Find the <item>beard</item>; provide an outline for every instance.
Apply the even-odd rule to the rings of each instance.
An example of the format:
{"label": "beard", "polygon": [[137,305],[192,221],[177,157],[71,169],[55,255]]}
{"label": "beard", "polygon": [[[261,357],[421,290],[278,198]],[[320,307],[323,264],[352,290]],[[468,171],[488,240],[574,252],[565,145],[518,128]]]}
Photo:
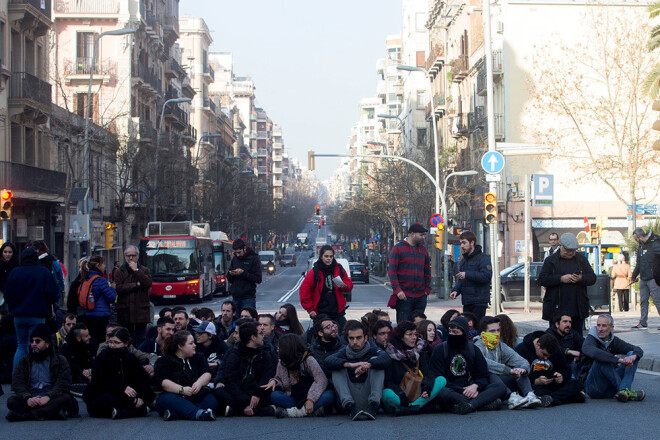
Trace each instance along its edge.
{"label": "beard", "polygon": [[46,349],[40,350],[31,350],[30,353],[31,358],[36,361],[42,361],[46,359],[49,355],[49,347],[44,348]]}

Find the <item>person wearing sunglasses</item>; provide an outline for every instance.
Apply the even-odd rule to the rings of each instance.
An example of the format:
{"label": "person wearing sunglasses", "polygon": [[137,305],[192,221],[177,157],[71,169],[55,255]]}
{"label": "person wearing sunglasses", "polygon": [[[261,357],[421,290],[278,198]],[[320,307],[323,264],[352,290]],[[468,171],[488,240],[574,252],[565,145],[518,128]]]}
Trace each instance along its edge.
{"label": "person wearing sunglasses", "polygon": [[117,295],[117,302],[116,307],[118,323],[129,330],[134,345],[138,347],[146,338],[146,326],[152,319],[150,311],[149,290],[152,284],[152,277],[148,268],[138,264],[138,248],[133,245],[128,245],[124,252],[125,261],[114,273]]}

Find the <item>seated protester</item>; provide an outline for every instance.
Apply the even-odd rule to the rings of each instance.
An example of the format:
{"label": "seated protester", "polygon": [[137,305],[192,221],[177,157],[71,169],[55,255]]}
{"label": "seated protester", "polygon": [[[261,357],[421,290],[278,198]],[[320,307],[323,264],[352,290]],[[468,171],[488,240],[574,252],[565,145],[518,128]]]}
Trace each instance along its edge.
{"label": "seated protester", "polygon": [[243,319],[248,319],[253,321],[257,321],[258,317],[258,313],[256,309],[256,308],[249,306],[245,306],[241,308],[240,313],[240,318]]}
{"label": "seated protester", "polygon": [[96,358],[92,370],[92,380],[85,390],[83,398],[87,406],[87,410],[90,416],[117,419],[132,417],[146,417],[149,412],[149,407],[156,397],[150,386],[150,379],[137,358],[127,350],[131,340],[129,331],[122,327],[116,327],[110,334],[108,341],[109,348],[104,349]]}
{"label": "seated protester", "polygon": [[464,312],[459,315],[465,317],[468,322],[469,328],[470,329],[467,335],[468,339],[472,340],[479,335],[477,328],[479,324],[476,315],[470,312]]}
{"label": "seated protester", "polygon": [[74,417],[78,415],[78,404],[70,393],[71,383],[71,374],[69,366],[65,358],[61,355],[55,354],[51,342],[51,330],[46,324],[38,324],[30,335],[30,351],[19,360],[13,373],[12,382],[12,390],[14,394],[7,399],[7,406],[9,410],[6,417],[9,422],[30,420],[63,419],[67,417]]}
{"label": "seated protester", "polygon": [[[0,311],[0,383],[11,383],[13,362],[14,357],[17,347],[17,339],[14,324],[13,314],[7,311]],[[0,395],[2,395],[2,390],[0,387]]]}
{"label": "seated protester", "polygon": [[222,303],[220,316],[215,321],[217,334],[218,338],[226,341],[230,334],[235,328],[234,316],[236,311],[236,306],[234,302],[230,300],[227,300]]}
{"label": "seated protester", "polygon": [[[394,409],[394,415],[399,416],[418,413],[421,408],[436,397],[440,391],[446,384],[446,379],[441,376],[435,377],[429,369],[429,358],[424,349],[427,344],[422,338],[418,338],[416,325],[410,321],[402,321],[397,325],[392,334],[386,351],[392,361],[385,374],[383,395],[382,399],[385,407]],[[421,379],[421,386],[418,391],[402,388],[408,371]]]}
{"label": "seated protester", "polygon": [[188,330],[179,330],[170,339],[166,340],[163,351],[164,355],[155,363],[154,382],[164,391],[156,399],[155,408],[164,421],[180,419],[207,421],[214,421],[218,403],[207,386],[211,379],[211,375],[208,364],[202,356],[196,353],[194,339]]}
{"label": "seated protester", "polygon": [[199,326],[195,327],[196,345],[196,352],[204,357],[208,363],[212,376],[214,375],[222,359],[228,348],[225,342],[217,338],[215,326],[212,321],[202,321]]}
{"label": "seated protester", "polygon": [[[159,318],[167,317],[172,318],[172,309],[168,307],[163,307],[159,312]],[[147,329],[146,338],[147,339],[153,339],[157,334],[157,327],[153,326],[152,326]]]}
{"label": "seated protester", "polygon": [[174,320],[175,324],[175,332],[183,330],[186,330],[192,333],[194,325],[190,321],[189,316],[185,310],[178,310],[173,313],[172,319]]}
{"label": "seated protester", "polygon": [[[597,320],[596,326],[590,329],[589,333],[582,347],[582,362],[579,376],[585,387],[587,394],[593,398],[609,398],[614,397],[621,402],[644,400],[646,392],[639,390],[633,391],[632,385],[639,360],[643,355],[643,350],[639,347],[628,343],[613,335],[614,321],[610,315],[600,315]],[[617,355],[625,355],[625,357],[617,357]]]}
{"label": "seated protester", "polygon": [[156,326],[156,335],[143,341],[137,349],[145,353],[151,353],[162,357],[162,349],[165,342],[167,340],[175,333],[175,323],[173,319],[169,317],[162,317],[158,319]]}
{"label": "seated protester", "polygon": [[224,365],[224,386],[216,387],[213,392],[219,403],[226,406],[225,415],[266,416],[275,416],[275,409],[270,404],[270,392],[264,387],[274,375],[276,367],[268,349],[263,347],[263,336],[259,333],[257,324],[253,322],[245,322],[238,327],[240,341],[236,344],[235,348],[228,352]]}
{"label": "seated protester", "polygon": [[215,315],[211,308],[203,307],[199,309],[198,310],[195,317],[201,321],[207,321],[214,322],[215,320]]}
{"label": "seated protester", "polygon": [[329,356],[325,361],[326,368],[332,371],[332,381],[338,399],[344,412],[354,421],[361,419],[375,420],[382,396],[385,372],[390,364],[390,359],[386,352],[367,343],[366,331],[360,322],[354,321],[347,321],[345,328],[349,345]]}
{"label": "seated protester", "polygon": [[387,311],[384,311],[380,309],[376,309],[371,312],[376,315],[377,321],[381,320],[389,322],[391,322],[390,316],[389,315]]}
{"label": "seated protester", "polygon": [[572,318],[568,315],[559,313],[555,317],[546,332],[552,335],[558,340],[560,349],[564,356],[566,361],[571,368],[573,378],[577,378],[579,372],[580,356],[584,339],[580,332],[572,328]]}
{"label": "seated protester", "polygon": [[413,322],[415,325],[422,321],[426,320],[428,319],[426,314],[420,311],[417,311],[413,313]]}
{"label": "seated protester", "polygon": [[374,327],[378,320],[377,316],[372,312],[368,312],[359,319],[365,329],[367,330],[367,340],[371,340],[373,336],[373,331]]}
{"label": "seated protester", "polygon": [[481,336],[474,343],[484,356],[488,365],[489,372],[499,377],[507,388],[508,409],[527,408],[535,408],[541,406],[542,402],[534,393],[528,375],[530,368],[530,364],[513,349],[500,340],[500,326],[499,317],[485,316],[480,322]]}
{"label": "seated protester", "polygon": [[292,333],[301,336],[305,332],[299,320],[296,308],[292,304],[288,303],[281,306],[275,317],[276,322],[275,331],[281,334],[287,334]]}
{"label": "seated protester", "polygon": [[519,341],[518,336],[518,332],[517,328],[509,316],[505,314],[500,314],[498,315],[494,316],[500,320],[500,340],[507,344],[509,347],[514,348],[518,345]]}
{"label": "seated protester", "polygon": [[501,406],[501,399],[506,393],[506,388],[501,381],[491,381],[489,377],[488,366],[483,355],[468,338],[469,326],[467,320],[463,317],[459,316],[450,321],[448,339],[433,350],[430,363],[431,373],[437,377],[443,377],[447,380],[447,384],[439,393],[437,399],[441,409],[449,409],[452,413],[465,414],[478,410],[499,410]]}
{"label": "seated protester", "polygon": [[258,318],[258,328],[259,332],[263,335],[264,339],[264,347],[268,347],[270,349],[271,355],[274,360],[277,360],[277,351],[279,343],[280,333],[274,331],[275,327],[275,318],[270,314],[260,314]]}
{"label": "seated protester", "polygon": [[338,334],[338,324],[327,315],[319,314],[314,321],[313,331],[316,336],[310,346],[310,351],[312,355],[322,368],[327,378],[331,381],[332,373],[328,368],[326,364],[326,359],[330,356],[341,350],[345,345],[343,339]]}
{"label": "seated protester", "polygon": [[332,405],[334,401],[334,391],[326,389],[328,384],[327,378],[318,363],[306,348],[300,336],[293,334],[283,335],[280,341],[279,358],[275,375],[264,388],[272,392],[270,398],[272,402],[277,408],[275,413],[277,418],[290,417],[304,417],[309,415],[325,416],[324,407]]}
{"label": "seated protester", "polygon": [[236,325],[228,337],[226,343],[229,347],[233,347],[238,343],[239,339],[239,327],[243,324],[249,322],[255,322],[250,318],[239,318],[235,323]]}
{"label": "seated protester", "polygon": [[441,326],[437,328],[438,333],[442,341],[447,341],[448,332],[448,328],[449,324],[452,320],[460,315],[459,310],[451,309],[444,313],[440,321]]}
{"label": "seated protester", "polygon": [[369,339],[370,344],[380,349],[385,350],[389,342],[390,335],[393,330],[390,321],[379,320],[376,323],[372,332],[373,337]]}
{"label": "seated protester", "polygon": [[75,314],[68,313],[64,316],[64,320],[61,327],[53,336],[53,345],[56,351],[58,351],[66,341],[66,337],[73,326],[77,324],[77,318]]}
{"label": "seated protester", "polygon": [[416,329],[419,336],[422,339],[426,342],[424,350],[429,360],[432,352],[435,347],[443,342],[439,335],[437,331],[436,326],[432,321],[428,320],[422,320],[416,324]]}
{"label": "seated protester", "polygon": [[[132,344],[125,348],[132,354],[137,357],[144,369],[149,375],[151,378],[153,375],[153,366],[158,358],[158,356],[154,353],[147,353],[136,349]],[[97,356],[104,350],[109,347],[108,341],[111,333],[114,329],[119,328],[119,324],[110,324],[106,327],[105,336],[105,341],[99,345],[97,352]]]}
{"label": "seated protester", "polygon": [[67,360],[71,370],[72,384],[87,384],[91,381],[92,368],[97,351],[97,346],[91,340],[90,332],[84,324],[75,324],[67,336],[67,343],[62,346],[60,352]]}
{"label": "seated protester", "polygon": [[571,370],[561,352],[556,338],[542,331],[535,331],[525,336],[522,343],[514,349],[531,364],[529,376],[535,394],[541,398],[543,407],[574,402],[579,403],[585,402],[586,398],[582,385],[576,380],[571,378]]}

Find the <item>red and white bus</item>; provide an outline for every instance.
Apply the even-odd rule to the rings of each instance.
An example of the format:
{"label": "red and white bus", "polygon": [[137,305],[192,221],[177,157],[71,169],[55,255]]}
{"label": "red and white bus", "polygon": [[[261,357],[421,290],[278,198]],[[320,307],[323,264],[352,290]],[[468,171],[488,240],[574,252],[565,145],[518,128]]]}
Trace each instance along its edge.
{"label": "red and white bus", "polygon": [[139,249],[139,262],[150,269],[153,281],[150,293],[152,300],[157,303],[163,300],[180,300],[189,299],[200,302],[207,298],[211,298],[215,289],[215,277],[212,241],[210,237],[210,229],[208,224],[194,224],[188,220],[184,222],[152,222],[148,223],[145,237],[140,240]]}
{"label": "red and white bus", "polygon": [[225,297],[228,293],[228,285],[226,275],[229,259],[231,258],[232,244],[229,240],[227,234],[221,231],[211,231],[211,236],[213,243],[213,251],[215,268],[215,280],[216,284],[214,293]]}

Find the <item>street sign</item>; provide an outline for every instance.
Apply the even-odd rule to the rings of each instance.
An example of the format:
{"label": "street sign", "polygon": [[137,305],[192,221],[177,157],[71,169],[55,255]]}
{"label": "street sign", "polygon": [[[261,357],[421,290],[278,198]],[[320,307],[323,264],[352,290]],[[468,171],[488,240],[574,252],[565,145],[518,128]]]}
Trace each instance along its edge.
{"label": "street sign", "polygon": [[443,224],[443,219],[441,215],[437,213],[436,213],[432,215],[429,221],[432,226],[437,227],[442,224]]}
{"label": "street sign", "polygon": [[500,152],[494,151],[489,151],[482,156],[481,164],[482,168],[488,173],[495,174],[501,172],[504,166],[504,158]]}
{"label": "street sign", "polygon": [[554,182],[554,176],[550,174],[533,174],[533,206],[553,206]]}
{"label": "street sign", "polygon": [[501,181],[501,174],[486,174],[485,176],[485,180],[488,182],[497,182]]}
{"label": "street sign", "polygon": [[377,233],[375,236],[375,240],[378,241],[380,241],[381,237],[380,233]]}

